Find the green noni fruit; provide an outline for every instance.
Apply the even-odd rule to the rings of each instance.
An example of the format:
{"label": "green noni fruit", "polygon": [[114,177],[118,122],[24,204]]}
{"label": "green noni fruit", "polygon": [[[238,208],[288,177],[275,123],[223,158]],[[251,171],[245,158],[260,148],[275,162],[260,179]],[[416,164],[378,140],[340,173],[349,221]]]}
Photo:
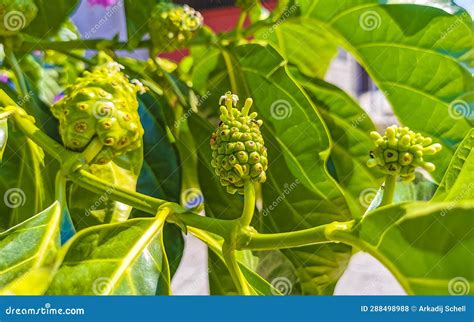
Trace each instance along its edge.
{"label": "green noni fruit", "polygon": [[268,166],[267,151],[264,145],[264,141],[260,129],[263,123],[263,120],[257,120],[257,112],[249,113],[253,101],[248,97],[241,111],[236,108],[238,100],[238,96],[228,92],[221,98],[221,105],[223,101],[226,106],[220,106],[221,113],[220,118],[221,121],[218,127],[212,135],[210,142],[212,151],[212,160],[211,164],[220,179],[221,184],[226,187],[227,191],[233,194],[236,192],[243,194],[245,181],[248,180],[254,182],[262,183],[266,181],[266,176],[265,172]]}
{"label": "green noni fruit", "polygon": [[373,130],[370,134],[376,146],[374,150],[370,152],[370,158],[366,164],[370,167],[374,167],[378,166],[383,173],[390,175],[399,175],[404,181],[412,181],[415,177],[415,168],[420,167],[429,172],[435,171],[435,164],[424,161],[424,156],[429,155],[433,155],[439,152],[443,148],[439,143],[432,144],[432,139],[428,137],[423,137],[420,133],[416,133],[405,127],[399,127],[394,125],[387,128],[383,136]]}
{"label": "green noni fruit", "polygon": [[94,137],[98,137],[104,147],[94,160],[94,163],[105,164],[115,157],[141,147],[144,131],[142,127],[138,113],[138,102],[136,96],[137,92],[144,92],[144,86],[137,80],[130,82],[126,75],[121,72],[122,66],[112,60],[95,67],[91,72],[85,71],[82,77],[78,78],[75,83],[66,89],[64,98],[52,106],[52,114],[59,119],[59,131],[64,145],[71,150],[82,151]]}
{"label": "green noni fruit", "polygon": [[182,6],[171,3],[159,3],[153,9],[149,23],[149,28],[152,42],[155,50],[158,51],[173,51],[186,45],[188,41],[193,38],[197,30],[202,27],[203,19],[200,13],[187,5]]}

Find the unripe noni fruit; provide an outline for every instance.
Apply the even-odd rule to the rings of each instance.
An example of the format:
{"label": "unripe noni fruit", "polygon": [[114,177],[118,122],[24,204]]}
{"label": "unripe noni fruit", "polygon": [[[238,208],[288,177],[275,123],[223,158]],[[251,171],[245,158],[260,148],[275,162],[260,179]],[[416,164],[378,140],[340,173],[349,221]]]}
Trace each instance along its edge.
{"label": "unripe noni fruit", "polygon": [[153,10],[149,22],[149,27],[151,38],[155,51],[172,51],[186,46],[187,42],[193,38],[197,30],[202,27],[203,19],[200,13],[187,5],[182,6],[171,3],[158,3]]}
{"label": "unripe noni fruit", "polygon": [[38,9],[35,4],[34,0],[0,0],[0,36],[8,36],[13,35],[19,32],[23,29],[27,27],[36,16]]}
{"label": "unripe noni fruit", "polygon": [[264,141],[260,131],[262,124],[262,120],[257,120],[257,113],[248,113],[253,102],[251,98],[247,98],[242,110],[237,109],[238,96],[228,92],[220,99],[226,106],[220,106],[221,113],[220,118],[221,122],[212,135],[210,142],[212,151],[212,160],[211,164],[215,172],[220,178],[221,184],[226,187],[227,191],[233,194],[236,192],[243,194],[245,181],[261,183],[265,182],[266,178],[265,172],[268,166],[267,151],[264,145]]}
{"label": "unripe noni fruit", "polygon": [[71,150],[82,151],[95,136],[105,146],[93,161],[94,163],[105,164],[115,157],[141,147],[144,131],[142,127],[138,113],[138,102],[135,94],[144,91],[143,85],[136,80],[131,82],[120,70],[124,67],[112,60],[96,67],[90,72],[85,72],[82,77],[78,78],[75,83],[66,89],[64,97],[51,107],[53,115],[60,120],[59,131],[64,145]]}
{"label": "unripe noni fruit", "polygon": [[394,125],[387,128],[384,137],[374,131],[369,134],[377,147],[370,153],[370,158],[366,164],[370,167],[378,166],[383,173],[390,175],[399,175],[404,181],[412,181],[415,177],[415,168],[421,167],[430,173],[435,170],[434,164],[429,162],[425,162],[423,157],[427,155],[433,155],[439,152],[443,148],[439,143],[432,144],[432,139],[428,137],[423,137],[420,133],[416,133],[410,130],[406,127],[399,127]]}

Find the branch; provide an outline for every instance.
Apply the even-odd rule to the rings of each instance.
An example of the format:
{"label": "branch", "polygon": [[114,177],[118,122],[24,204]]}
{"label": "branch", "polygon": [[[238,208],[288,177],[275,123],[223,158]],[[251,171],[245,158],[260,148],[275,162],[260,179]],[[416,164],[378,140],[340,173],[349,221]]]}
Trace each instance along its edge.
{"label": "branch", "polygon": [[266,250],[281,249],[306,246],[315,244],[326,243],[343,242],[348,243],[351,238],[355,221],[349,221],[345,222],[334,222],[312,228],[291,232],[266,234],[249,231],[245,231],[249,240],[240,243],[236,249]]}

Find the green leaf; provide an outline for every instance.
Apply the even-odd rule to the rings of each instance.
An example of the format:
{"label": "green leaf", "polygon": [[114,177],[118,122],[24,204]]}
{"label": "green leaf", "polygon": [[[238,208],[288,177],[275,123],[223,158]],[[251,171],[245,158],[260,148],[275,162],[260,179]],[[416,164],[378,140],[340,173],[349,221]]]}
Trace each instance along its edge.
{"label": "green leaf", "polygon": [[138,6],[137,2],[132,0],[124,0],[125,7],[125,11],[127,27],[127,32],[129,44],[132,48],[136,47],[143,37],[148,31],[148,22],[151,12],[153,8],[159,1],[155,0],[142,0]]}
{"label": "green leaf", "polygon": [[[69,197],[69,208],[75,227],[79,230],[94,225],[111,222],[123,222],[129,217],[132,207],[113,200],[110,196],[113,191],[107,191],[100,195],[92,192],[73,184],[70,190]],[[137,149],[120,158],[103,165],[94,164],[89,167],[89,172],[101,179],[113,184],[135,191],[140,168],[141,168],[142,149]]]}
{"label": "green leaf", "polygon": [[156,218],[147,218],[133,219],[123,223],[109,224],[91,227],[80,231],[66,246],[67,251],[59,269],[52,282],[46,294],[53,295],[57,294],[64,295],[154,295],[157,290],[162,294],[169,294],[169,269],[166,254],[163,249],[162,230],[164,223],[164,218],[158,217]]}
{"label": "green leaf", "polygon": [[4,152],[7,144],[8,138],[8,119],[6,118],[4,119],[0,119],[0,162],[2,161]]}
{"label": "green leaf", "polygon": [[459,10],[452,14],[437,8],[408,4],[385,5],[383,1],[373,0],[345,1],[341,3],[330,0],[313,1],[303,0],[299,2],[302,15],[299,19],[304,24],[314,29],[324,29],[331,33],[335,42],[341,45],[352,54],[364,67],[372,78],[385,93],[401,123],[442,144],[444,148],[441,152],[432,158],[438,167],[433,176],[439,181],[446,169],[457,145],[472,126],[473,95],[474,85],[471,74],[466,65],[472,66],[473,48],[471,21],[468,14],[464,10]]}
{"label": "green leaf", "polygon": [[[277,48],[283,57],[288,60],[290,64],[294,64],[304,74],[311,77],[323,77],[329,67],[330,63],[337,53],[337,46],[333,41],[331,35],[326,32],[322,29],[316,29],[303,23],[297,19],[293,19],[287,23],[275,24],[268,29],[263,29],[256,34],[256,39],[268,42]],[[286,12],[297,11],[298,5],[293,3]]]}
{"label": "green leaf", "polygon": [[38,268],[29,271],[11,282],[3,288],[0,288],[0,295],[43,295],[46,291],[49,285],[51,278],[51,270],[43,268]]}
{"label": "green leaf", "polygon": [[383,207],[366,215],[361,222],[358,229],[358,236],[360,241],[355,243],[364,251],[369,252],[390,270],[409,294],[426,295],[460,295],[473,294],[474,278],[474,272],[471,266],[466,264],[466,260],[472,257],[471,251],[474,247],[474,231],[468,223],[472,222],[472,214],[474,210],[472,200],[468,202],[448,203],[421,202],[400,204],[388,207]]}
{"label": "green leaf", "polygon": [[30,35],[43,39],[54,36],[61,26],[72,14],[80,2],[79,0],[34,0],[38,8],[38,12],[36,17],[32,22],[23,32]]}
{"label": "green leaf", "polygon": [[47,180],[46,172],[50,167],[55,167],[55,163],[49,163],[45,167],[44,160],[44,153],[37,145],[20,133],[14,130],[9,132],[9,144],[6,146],[3,160],[0,164],[0,194],[5,202],[0,203],[0,228],[7,229],[24,221],[41,211],[54,200],[52,190],[51,182]]}
{"label": "green leaf", "polygon": [[0,252],[3,258],[0,262],[0,288],[4,287],[11,282],[27,273],[29,271],[54,264],[55,259],[60,245],[60,231],[59,227],[60,223],[61,215],[59,204],[56,201],[53,205],[26,221],[0,234]]}
{"label": "green leaf", "polygon": [[474,129],[471,130],[459,145],[455,153],[439,187],[434,196],[432,201],[451,201],[470,200],[474,199]]}
{"label": "green leaf", "polygon": [[338,87],[319,79],[311,79],[292,70],[292,74],[297,76],[298,81],[304,88],[313,102],[317,106],[328,129],[332,140],[331,160],[335,167],[335,178],[346,192],[346,196],[355,209],[351,212],[356,216],[360,216],[370,203],[361,201],[366,193],[373,192],[382,184],[384,176],[381,172],[367,167],[366,163],[369,157],[369,152],[373,147],[373,142],[369,134],[376,129],[369,116],[357,103],[354,99]]}

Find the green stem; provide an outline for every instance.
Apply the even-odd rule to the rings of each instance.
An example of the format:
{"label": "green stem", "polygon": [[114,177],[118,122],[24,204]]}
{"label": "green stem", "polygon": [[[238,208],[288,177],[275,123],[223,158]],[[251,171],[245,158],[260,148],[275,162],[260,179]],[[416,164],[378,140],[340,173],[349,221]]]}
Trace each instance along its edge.
{"label": "green stem", "polygon": [[242,214],[240,218],[240,222],[242,227],[246,227],[249,226],[252,220],[254,213],[256,200],[255,183],[249,180],[246,180],[244,184],[244,206]]}
{"label": "green stem", "polygon": [[228,239],[234,229],[235,225],[235,221],[231,220],[218,219],[214,218],[201,216],[197,214],[191,213],[174,213],[169,217],[168,221],[172,223],[181,224],[210,232],[220,236],[226,239]]}
{"label": "green stem", "polygon": [[239,245],[238,249],[264,250],[281,249],[297,247],[322,243],[330,243],[340,241],[333,236],[340,236],[337,234],[352,236],[351,233],[354,226],[354,221],[349,221],[347,222],[335,222],[307,229],[291,232],[267,234],[262,234],[255,232],[248,232],[248,238],[246,244]]}
{"label": "green stem", "polygon": [[391,204],[393,201],[397,178],[395,175],[387,175],[385,181],[382,200],[379,206],[380,207]]}
{"label": "green stem", "polygon": [[81,155],[82,155],[84,159],[87,164],[91,163],[96,156],[102,151],[104,145],[103,144],[97,137],[93,137],[95,138],[90,142],[82,153]]}
{"label": "green stem", "polygon": [[224,261],[228,269],[232,279],[237,289],[239,294],[246,295],[253,295],[253,293],[249,286],[247,281],[244,276],[237,262],[235,255],[235,249],[230,245],[225,242],[222,249]]}
{"label": "green stem", "polygon": [[241,33],[246,19],[247,17],[247,13],[246,11],[242,11],[239,16],[236,27],[236,31],[237,37],[241,38]]}
{"label": "green stem", "polygon": [[28,97],[28,91],[24,75],[14,53],[11,49],[9,44],[7,42],[5,45],[5,56],[7,60],[11,66],[19,84],[21,96],[24,98]]}

